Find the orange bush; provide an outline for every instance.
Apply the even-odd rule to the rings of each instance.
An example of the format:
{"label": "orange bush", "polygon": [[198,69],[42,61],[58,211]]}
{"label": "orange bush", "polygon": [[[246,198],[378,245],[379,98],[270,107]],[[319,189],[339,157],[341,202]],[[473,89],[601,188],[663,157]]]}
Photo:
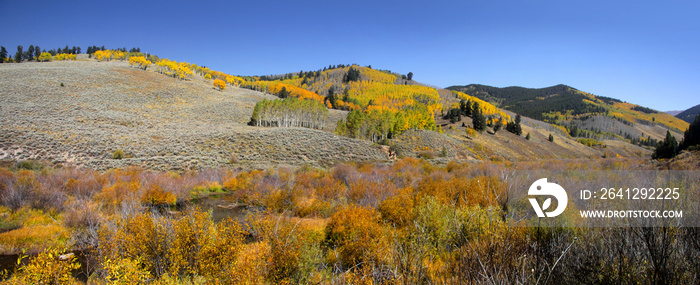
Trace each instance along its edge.
{"label": "orange bush", "polygon": [[177,199],[175,194],[171,192],[164,191],[161,186],[157,185],[152,185],[141,195],[141,202],[146,205],[155,206],[170,206],[175,205]]}
{"label": "orange bush", "polygon": [[381,252],[386,251],[388,247],[384,239],[385,235],[384,230],[380,224],[380,214],[375,209],[355,205],[351,205],[336,212],[330,219],[326,227],[326,234],[325,243],[329,249],[329,262],[333,263],[337,262],[348,267],[365,262],[378,262],[383,260]]}
{"label": "orange bush", "polygon": [[226,86],[226,82],[220,79],[215,79],[213,82],[213,86],[219,89],[220,90],[225,90]]}
{"label": "orange bush", "polygon": [[400,194],[389,198],[385,200],[379,205],[378,209],[382,216],[382,218],[388,221],[393,225],[397,227],[404,227],[410,225],[415,217],[414,206],[414,199],[411,194],[412,190],[413,189],[408,188],[399,190]]}

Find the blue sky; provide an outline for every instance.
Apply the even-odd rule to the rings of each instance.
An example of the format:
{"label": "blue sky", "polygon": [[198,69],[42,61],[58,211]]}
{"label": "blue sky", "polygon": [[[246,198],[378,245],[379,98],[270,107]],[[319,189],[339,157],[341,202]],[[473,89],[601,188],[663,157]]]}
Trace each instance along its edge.
{"label": "blue sky", "polygon": [[76,45],[84,49],[92,44],[109,48],[135,47],[170,59],[195,63],[231,74],[258,75],[314,70],[333,64],[355,63],[402,73],[414,72],[414,80],[440,87],[476,83],[497,86],[545,87],[562,83],[598,95],[612,97],[660,110],[682,110],[700,103],[700,18],[696,15],[700,8],[699,1],[542,1],[538,0],[494,1],[205,1],[33,1],[0,1],[0,43],[13,55],[17,45],[38,45],[44,49]]}

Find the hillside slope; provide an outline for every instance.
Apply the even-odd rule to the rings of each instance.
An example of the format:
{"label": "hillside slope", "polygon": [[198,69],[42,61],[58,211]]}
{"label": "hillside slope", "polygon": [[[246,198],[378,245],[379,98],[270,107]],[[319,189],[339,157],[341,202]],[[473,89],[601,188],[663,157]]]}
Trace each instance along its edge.
{"label": "hillside slope", "polygon": [[599,139],[636,140],[649,138],[659,140],[664,138],[667,130],[671,130],[676,136],[680,137],[682,132],[689,127],[687,123],[668,114],[637,105],[628,103],[612,98],[596,96],[565,85],[558,85],[540,89],[517,87],[509,87],[501,88],[475,84],[461,86],[451,86],[446,89],[463,92],[495,104],[504,109],[532,118],[562,126],[570,130],[574,128],[587,131],[577,135],[584,137],[591,137]]}
{"label": "hillside slope", "polygon": [[696,106],[690,108],[686,110],[681,112],[674,117],[676,117],[685,121],[689,123],[692,123],[695,119],[696,116],[700,115],[700,105],[696,105]]}
{"label": "hillside slope", "polygon": [[[329,164],[338,161],[369,161],[386,160],[386,154],[370,142],[337,136],[327,131],[304,129],[278,129],[247,127],[255,103],[265,98],[272,99],[276,97],[254,91],[232,87],[220,92],[212,87],[211,82],[195,76],[190,80],[183,81],[152,72],[129,67],[124,61],[99,62],[87,61],[9,64],[0,64],[0,91],[0,160],[44,160],[58,164],[72,164],[99,169],[137,165],[148,168],[182,170],[230,165],[254,168],[262,168],[282,164],[298,165],[306,163],[313,165]],[[331,109],[331,119],[326,125],[332,128],[337,120],[345,117],[345,112]],[[113,159],[113,152],[123,150],[125,159]]]}

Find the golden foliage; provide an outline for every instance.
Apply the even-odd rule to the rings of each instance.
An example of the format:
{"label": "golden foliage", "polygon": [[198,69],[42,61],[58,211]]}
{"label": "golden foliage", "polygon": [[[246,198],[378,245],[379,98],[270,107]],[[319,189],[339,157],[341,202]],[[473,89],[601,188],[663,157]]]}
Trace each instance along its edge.
{"label": "golden foliage", "polygon": [[42,52],[39,57],[38,60],[43,62],[50,61],[51,61],[53,57],[50,53],[46,52]]}
{"label": "golden foliage", "polygon": [[187,78],[187,76],[193,75],[193,72],[190,63],[180,62],[180,63],[166,59],[162,59],[156,62],[156,71],[160,73],[165,74],[172,77],[177,78],[182,80]]}
{"label": "golden foliage", "polygon": [[129,62],[130,66],[135,66],[145,70],[152,64],[152,62],[148,60],[143,56],[133,56],[129,58]]}
{"label": "golden foliage", "polygon": [[68,60],[76,60],[77,56],[74,54],[68,54],[58,53],[60,54],[56,54],[53,58],[53,60],[61,61]]}
{"label": "golden foliage", "polygon": [[215,79],[213,82],[213,86],[219,89],[220,90],[225,90],[226,86],[226,82],[220,79]]}
{"label": "golden foliage", "polygon": [[[495,106],[474,96],[471,96],[461,92],[452,90],[452,92],[457,98],[473,102],[478,102],[480,111],[482,115],[487,116],[494,116],[501,119],[505,121],[504,125],[506,123],[511,121],[511,117],[507,114]],[[495,121],[491,121],[490,123],[495,123]]]}
{"label": "golden foliage", "polygon": [[326,228],[326,237],[325,242],[329,247],[329,252],[328,261],[332,263],[338,262],[344,266],[351,266],[366,262],[367,263],[383,261],[382,250],[386,245],[383,240],[384,234],[384,230],[380,224],[380,213],[372,208],[351,205],[338,210],[330,219]]}
{"label": "golden foliage", "polygon": [[176,204],[177,198],[174,193],[163,190],[161,186],[157,185],[151,185],[148,189],[144,191],[141,197],[141,202],[146,205],[157,206],[171,206]]}
{"label": "golden foliage", "polygon": [[50,248],[41,252],[34,257],[29,258],[29,262],[25,265],[21,266],[9,279],[4,281],[5,284],[81,284],[72,276],[71,272],[80,268],[76,255],[72,255],[66,260],[59,260],[60,251],[54,248]]}

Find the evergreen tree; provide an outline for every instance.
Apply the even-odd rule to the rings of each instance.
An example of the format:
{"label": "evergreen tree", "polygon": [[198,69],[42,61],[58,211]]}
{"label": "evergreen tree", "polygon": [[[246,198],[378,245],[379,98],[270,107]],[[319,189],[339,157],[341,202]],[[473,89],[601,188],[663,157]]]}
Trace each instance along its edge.
{"label": "evergreen tree", "polygon": [[336,108],[337,100],[335,93],[335,87],[333,86],[331,86],[328,91],[328,95],[326,96],[325,101],[330,103],[332,107],[332,108]]}
{"label": "evergreen tree", "polygon": [[41,50],[39,46],[36,46],[35,49],[34,58],[38,60],[41,54]]}
{"label": "evergreen tree", "polygon": [[685,131],[683,140],[681,144],[681,149],[685,150],[689,148],[700,144],[700,115],[697,115],[693,123],[690,124],[689,128]]}
{"label": "evergreen tree", "polygon": [[526,140],[530,140],[531,138],[531,137],[530,133],[527,133],[526,138],[525,136]]}
{"label": "evergreen tree", "polygon": [[278,95],[281,98],[287,98],[289,95],[289,91],[287,91],[286,87],[283,87],[280,91]]}
{"label": "evergreen tree", "polygon": [[667,130],[667,135],[663,142],[660,142],[657,146],[653,154],[652,153],[652,158],[658,159],[665,158],[671,158],[676,156],[678,152],[678,148],[679,146],[677,141],[675,137],[671,135],[670,131]]}
{"label": "evergreen tree", "polygon": [[28,51],[28,55],[27,59],[31,61],[32,60],[34,59],[34,55],[35,49],[34,45],[30,45],[27,51]]}
{"label": "evergreen tree", "polygon": [[22,61],[23,51],[23,47],[22,45],[18,45],[17,47],[17,51],[15,55],[15,62],[20,63]]}
{"label": "evergreen tree", "polygon": [[508,122],[506,126],[506,130],[510,132],[519,136],[522,134],[522,127],[520,123],[521,122],[521,118],[520,114],[517,114],[514,122]]}
{"label": "evergreen tree", "polygon": [[471,116],[472,105],[471,101],[467,100],[461,99],[460,104],[460,110],[462,111],[462,115],[467,116]]}
{"label": "evergreen tree", "polygon": [[486,127],[486,120],[485,116],[481,113],[480,107],[478,102],[474,102],[473,106],[472,111],[473,128],[478,131],[483,131]]}
{"label": "evergreen tree", "polygon": [[8,53],[5,47],[4,46],[0,46],[0,63],[4,63],[5,62],[5,58],[7,58]]}
{"label": "evergreen tree", "polygon": [[548,138],[549,141],[552,142],[554,141],[554,138],[552,134],[550,134]]}
{"label": "evergreen tree", "polygon": [[354,81],[359,81],[360,77],[360,71],[352,67],[351,67],[346,74],[343,80],[344,83],[346,83]]}
{"label": "evergreen tree", "polygon": [[496,123],[495,123],[493,128],[494,134],[498,132],[502,127],[503,125],[501,120],[497,120]]}
{"label": "evergreen tree", "polygon": [[413,76],[413,73],[411,72],[409,72],[406,77],[407,79],[407,80],[411,81]]}

